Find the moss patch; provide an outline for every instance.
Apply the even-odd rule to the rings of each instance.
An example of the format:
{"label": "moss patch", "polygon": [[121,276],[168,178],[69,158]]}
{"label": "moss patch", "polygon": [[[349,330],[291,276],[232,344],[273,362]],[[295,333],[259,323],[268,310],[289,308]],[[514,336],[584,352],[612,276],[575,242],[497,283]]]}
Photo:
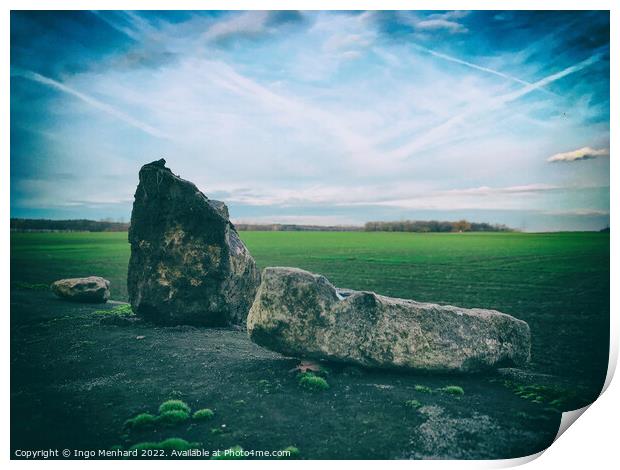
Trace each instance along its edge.
{"label": "moss patch", "polygon": [[164,440],[160,442],[144,442],[133,445],[129,450],[169,450],[184,451],[201,447],[201,443],[191,443],[185,440],[185,439],[173,437]]}
{"label": "moss patch", "polygon": [[153,415],[149,413],[141,413],[134,417],[125,421],[124,426],[125,428],[134,429],[142,429],[154,426],[157,422],[157,418]]}
{"label": "moss patch", "polygon": [[559,386],[535,384],[518,384],[511,381],[504,381],[504,386],[512,390],[515,394],[521,398],[537,404],[545,404],[556,410],[568,410],[580,408],[586,404],[580,401],[576,392]]}
{"label": "moss patch", "polygon": [[465,394],[464,390],[462,387],[455,385],[450,385],[439,389],[439,390],[444,393],[455,396],[461,396]]}
{"label": "moss patch", "polygon": [[198,410],[193,414],[193,419],[201,421],[202,420],[209,420],[213,418],[214,417],[214,413],[211,409],[207,408],[202,409]]}
{"label": "moss patch", "polygon": [[162,413],[157,417],[157,421],[166,425],[176,425],[187,421],[190,417],[189,413],[179,409],[175,410],[166,411]]}
{"label": "moss patch", "polygon": [[419,401],[414,399],[409,400],[405,401],[405,406],[408,408],[413,409],[417,409],[421,407],[422,405],[423,404]]}
{"label": "moss patch", "polygon": [[303,388],[309,391],[315,392],[322,391],[329,389],[330,387],[327,381],[323,378],[315,375],[311,373],[305,373],[300,375],[299,381],[299,385]]}
{"label": "moss patch", "polygon": [[159,413],[162,414],[169,411],[182,411],[190,415],[191,409],[186,403],[181,400],[174,399],[172,400],[168,400],[162,403],[159,408]]}

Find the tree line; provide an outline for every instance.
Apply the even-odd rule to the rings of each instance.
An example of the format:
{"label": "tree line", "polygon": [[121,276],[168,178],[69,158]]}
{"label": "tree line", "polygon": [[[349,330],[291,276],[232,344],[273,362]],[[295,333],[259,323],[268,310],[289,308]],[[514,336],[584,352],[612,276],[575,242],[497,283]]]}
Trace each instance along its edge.
{"label": "tree line", "polygon": [[402,221],[379,221],[367,222],[364,227],[364,231],[399,232],[420,232],[424,233],[429,232],[509,232],[514,230],[502,224],[491,224],[484,222],[470,222],[466,220],[452,221],[440,221],[432,220],[428,221],[410,220]]}
{"label": "tree line", "polygon": [[129,230],[129,223],[106,220],[96,221],[84,219],[68,220],[34,219],[30,219],[10,218],[10,229],[16,231],[71,231],[94,232],[123,232]]}
{"label": "tree line", "polygon": [[[375,231],[390,232],[505,232],[514,230],[504,225],[475,222],[470,222],[466,220],[454,221],[434,221],[406,220],[402,221],[378,221],[368,222],[363,226],[327,226],[288,224],[250,224],[244,223],[234,224],[238,231],[364,231],[371,232]],[[123,232],[129,230],[129,223],[109,220],[109,219],[97,221],[84,219],[64,220],[10,218],[10,230],[19,231],[72,231],[95,232]]]}

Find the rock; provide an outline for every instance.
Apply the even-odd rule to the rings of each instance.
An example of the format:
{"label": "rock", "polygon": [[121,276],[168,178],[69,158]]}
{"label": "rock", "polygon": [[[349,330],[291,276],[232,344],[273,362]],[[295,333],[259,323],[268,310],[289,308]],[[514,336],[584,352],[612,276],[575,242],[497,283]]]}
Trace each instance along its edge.
{"label": "rock", "polygon": [[528,361],[530,353],[530,332],[527,323],[493,310],[459,308],[386,297],[370,292],[346,291],[347,295],[342,295],[325,277],[294,268],[266,268],[262,274],[262,281],[247,320],[247,329],[252,340],[262,346],[289,356],[337,361],[369,367],[410,369],[424,371],[449,372],[469,372],[511,364],[520,365]]}
{"label": "rock", "polygon": [[58,280],[51,284],[51,290],[59,297],[70,301],[94,303],[106,303],[110,296],[110,281],[98,276],[91,276],[83,278],[74,278]]}
{"label": "rock", "polygon": [[131,252],[128,273],[128,291],[130,303],[137,315],[159,324],[185,324],[219,326],[244,323],[260,280],[260,275],[251,256],[228,217],[228,209],[223,202],[210,200],[192,183],[172,174],[163,159],[143,166],[139,174],[139,183],[135,195],[129,233]]}

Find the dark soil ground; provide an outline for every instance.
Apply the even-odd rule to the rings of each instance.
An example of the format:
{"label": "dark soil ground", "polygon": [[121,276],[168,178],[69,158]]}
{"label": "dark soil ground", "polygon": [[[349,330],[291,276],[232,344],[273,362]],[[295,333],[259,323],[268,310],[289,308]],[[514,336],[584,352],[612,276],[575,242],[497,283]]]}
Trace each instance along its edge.
{"label": "dark soil ground", "polygon": [[[552,442],[559,425],[561,406],[573,408],[579,405],[574,383],[558,395],[562,403],[549,403],[551,396],[538,403],[515,394],[517,384],[553,382],[553,378],[531,374],[517,381],[504,375],[455,376],[419,375],[389,371],[371,371],[330,364],[328,391],[309,392],[299,386],[296,372],[290,372],[300,361],[275,354],[253,344],[242,329],[212,329],[188,327],[159,327],[140,321],[116,325],[103,322],[100,310],[114,308],[119,303],[110,302],[104,306],[63,302],[46,291],[14,289],[11,296],[11,455],[18,449],[107,449],[118,444],[124,448],[143,441],[159,441],[172,436],[201,444],[204,449],[226,449],[238,444],[246,450],[279,450],[293,445],[300,450],[299,458],[332,459],[458,458],[494,459],[524,456],[543,450]],[[209,407],[216,412],[213,420],[133,432],[124,429],[124,421],[142,412],[156,413],[160,403],[171,398],[182,399],[194,409]],[[458,385],[466,392],[460,397],[437,390],[449,385]],[[418,409],[406,406],[406,400],[418,400],[421,405]],[[415,391],[416,384],[430,387],[433,393]]]}

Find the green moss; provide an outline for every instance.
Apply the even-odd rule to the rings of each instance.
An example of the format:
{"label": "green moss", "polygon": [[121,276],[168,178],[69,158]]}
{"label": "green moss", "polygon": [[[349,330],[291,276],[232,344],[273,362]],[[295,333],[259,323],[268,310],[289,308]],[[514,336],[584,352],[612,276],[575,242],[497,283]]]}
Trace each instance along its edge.
{"label": "green moss", "polygon": [[412,409],[417,409],[421,407],[422,405],[422,403],[417,400],[413,399],[405,401],[405,406]]}
{"label": "green moss", "polygon": [[464,391],[462,387],[455,385],[450,385],[440,389],[443,392],[451,395],[460,396],[464,395]]}
{"label": "green moss", "polygon": [[305,373],[300,375],[299,381],[299,385],[306,390],[315,392],[318,391],[323,391],[329,389],[330,387],[327,381],[323,378],[310,373]]}
{"label": "green moss", "polygon": [[146,450],[170,450],[184,451],[192,449],[201,447],[200,443],[191,443],[181,438],[177,438],[173,437],[164,440],[160,442],[146,442],[138,443],[132,446],[129,450],[139,450],[137,451]]}
{"label": "green moss", "polygon": [[97,310],[93,313],[100,315],[109,315],[123,317],[135,316],[130,304],[124,304],[115,307],[111,309],[103,310]]}
{"label": "green moss", "polygon": [[417,392],[424,393],[428,393],[428,394],[432,393],[432,389],[426,386],[416,384],[414,388],[415,391]]}
{"label": "green moss", "polygon": [[141,413],[134,417],[125,421],[124,426],[131,429],[143,429],[149,427],[154,426],[157,420],[155,416],[149,413]]}
{"label": "green moss", "polygon": [[245,458],[243,454],[243,448],[239,444],[228,449],[221,451],[220,455],[211,457],[212,460],[243,459]]}
{"label": "green moss", "polygon": [[158,448],[165,450],[172,450],[183,451],[187,450],[202,447],[198,442],[191,443],[181,438],[173,438],[175,437],[166,439],[158,444]]}
{"label": "green moss", "polygon": [[214,413],[211,409],[207,408],[203,409],[201,409],[196,411],[193,415],[193,419],[196,420],[209,420],[213,418],[214,417]]}
{"label": "green moss", "polygon": [[174,399],[172,400],[168,400],[162,403],[159,408],[159,413],[161,414],[168,411],[173,411],[178,410],[183,411],[188,414],[192,411],[186,403],[181,400]]}
{"label": "green moss", "polygon": [[289,446],[283,449],[282,448],[282,453],[287,453],[288,455],[285,454],[280,456],[279,459],[298,459],[300,456],[300,452],[298,448],[294,446]]}
{"label": "green moss", "polygon": [[561,410],[576,409],[584,405],[577,399],[577,392],[557,386],[534,384],[516,384],[510,381],[504,381],[504,386],[510,389],[519,397],[536,404],[546,404]]}
{"label": "green moss", "polygon": [[210,431],[211,435],[214,436],[218,436],[223,434],[225,432],[220,428],[211,428]]}
{"label": "green moss", "polygon": [[190,416],[188,412],[179,409],[166,411],[162,413],[157,417],[157,421],[164,424],[169,425],[174,425],[182,423],[188,420]]}

